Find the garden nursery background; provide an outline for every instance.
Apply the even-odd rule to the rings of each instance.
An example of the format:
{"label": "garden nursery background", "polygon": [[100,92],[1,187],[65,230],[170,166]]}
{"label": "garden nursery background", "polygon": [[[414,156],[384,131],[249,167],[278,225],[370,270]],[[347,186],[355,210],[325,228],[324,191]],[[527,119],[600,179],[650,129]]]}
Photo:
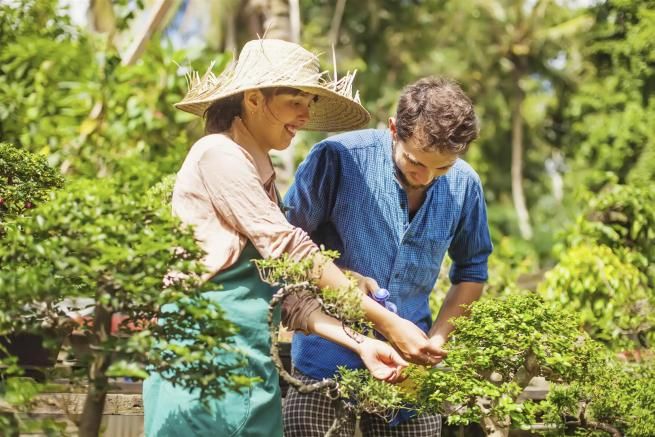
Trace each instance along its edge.
{"label": "garden nursery background", "polygon": [[[338,76],[357,69],[355,85],[372,117],[369,127],[384,127],[403,86],[429,74],[453,77],[473,100],[481,122],[481,135],[463,158],[481,175],[494,247],[484,297],[458,325],[449,345],[448,372],[415,371],[415,384],[399,387],[373,381],[358,373],[342,374],[341,393],[381,415],[410,403],[425,411],[441,411],[459,431],[478,422],[478,432],[645,436],[655,434],[655,0],[470,0],[248,0],[106,1],[0,0],[0,430],[0,434],[98,434],[108,393],[116,381],[143,379],[149,370],[171,371],[171,379],[211,397],[254,383],[240,372],[242,360],[229,342],[234,330],[218,306],[202,299],[200,252],[190,230],[180,227],[169,206],[173,178],[191,144],[202,135],[202,121],[173,108],[187,90],[186,74],[192,70],[221,72],[245,41],[261,36],[296,41],[322,55],[322,65],[332,72],[333,46]],[[292,180],[295,169],[322,134],[302,132],[288,150],[273,156],[283,191]],[[51,393],[86,392],[77,411],[59,415],[39,414],[37,406]],[[533,377],[543,377],[550,385],[544,400],[523,400],[520,394]],[[430,303],[436,312],[448,288],[446,262]],[[176,302],[181,311],[158,325],[151,323],[162,304]],[[171,271],[188,272],[162,289],[162,279]],[[35,351],[44,355],[32,365],[24,360]],[[231,356],[219,365],[212,359],[217,353]]]}

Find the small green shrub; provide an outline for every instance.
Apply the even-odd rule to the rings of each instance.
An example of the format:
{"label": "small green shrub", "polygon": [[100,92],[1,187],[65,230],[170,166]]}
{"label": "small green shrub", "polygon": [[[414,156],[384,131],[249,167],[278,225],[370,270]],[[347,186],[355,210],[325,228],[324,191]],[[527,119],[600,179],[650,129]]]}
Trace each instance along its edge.
{"label": "small green shrub", "polygon": [[655,239],[655,188],[647,186],[625,186],[618,185],[608,187],[596,195],[590,196],[587,210],[580,215],[558,249],[558,264],[546,274],[545,280],[539,287],[539,292],[547,298],[581,312],[586,328],[590,334],[613,348],[650,347],[655,337],[655,247],[652,243]]}

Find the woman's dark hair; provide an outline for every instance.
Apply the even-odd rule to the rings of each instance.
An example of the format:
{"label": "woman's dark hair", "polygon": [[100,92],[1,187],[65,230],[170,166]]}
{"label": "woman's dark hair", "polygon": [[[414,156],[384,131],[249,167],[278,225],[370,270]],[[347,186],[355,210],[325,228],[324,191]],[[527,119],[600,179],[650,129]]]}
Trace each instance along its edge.
{"label": "woman's dark hair", "polygon": [[472,102],[455,82],[442,77],[430,77],[419,80],[405,89],[399,100],[396,116],[396,122],[398,135],[401,140],[405,141],[414,136],[426,151],[435,150],[451,153],[464,153],[472,141],[477,138],[479,131],[479,126]]}
{"label": "woman's dark hair", "polygon": [[[205,134],[220,133],[229,129],[235,117],[242,116],[242,107],[244,94],[243,92],[222,99],[211,104],[204,114],[205,121]],[[304,91],[288,87],[270,87],[268,88],[260,88],[267,101],[276,95],[283,94],[287,94],[296,95]]]}
{"label": "woman's dark hair", "polygon": [[204,117],[206,121],[205,128],[205,133],[208,134],[224,132],[229,129],[235,117],[241,116],[244,93],[239,93],[217,101],[210,105],[208,109],[204,112]]}

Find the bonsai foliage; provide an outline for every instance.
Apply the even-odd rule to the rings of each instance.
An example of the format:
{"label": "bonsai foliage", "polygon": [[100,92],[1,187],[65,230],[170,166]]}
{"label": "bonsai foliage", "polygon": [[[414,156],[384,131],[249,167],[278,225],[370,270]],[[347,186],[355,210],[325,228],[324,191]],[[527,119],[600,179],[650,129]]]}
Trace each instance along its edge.
{"label": "bonsai foliage", "polygon": [[[288,296],[295,295],[301,298],[311,297],[317,299],[324,312],[342,321],[346,333],[356,338],[366,332],[371,332],[371,325],[364,318],[364,314],[361,303],[362,294],[352,277],[348,287],[338,288],[327,287],[322,289],[318,284],[324,262],[338,258],[338,251],[321,250],[322,257],[308,257],[299,261],[295,261],[285,254],[276,259],[267,259],[255,261],[262,279],[272,285],[281,287],[275,294],[269,304],[268,322],[271,333],[271,356],[282,378],[302,393],[306,393],[318,390],[332,391],[337,387],[337,381],[333,379],[325,379],[319,382],[311,384],[306,384],[291,375],[286,371],[280,358],[278,345],[279,339],[279,322],[276,316],[279,307]],[[339,435],[339,430],[346,415],[344,410],[351,407],[344,402],[337,402],[335,406],[337,412],[335,420],[326,434],[327,437]]]}
{"label": "bonsai foliage", "polygon": [[[47,200],[51,192],[63,186],[63,179],[58,171],[49,167],[45,158],[14,147],[6,143],[0,143],[0,246],[4,245],[3,238],[6,224],[22,216],[29,214],[34,208]],[[29,409],[35,396],[43,386],[29,378],[23,378],[24,371],[18,364],[17,358],[10,355],[9,351],[0,344],[0,365],[2,377],[0,385],[0,428],[10,433],[19,431],[30,432],[43,431],[55,436],[63,427],[55,421],[37,419],[25,414]],[[0,323],[0,335],[5,336],[12,333],[5,323]],[[0,321],[10,321],[12,316],[0,310]]]}
{"label": "bonsai foliage", "polygon": [[[63,178],[57,170],[51,168],[43,156],[30,153],[6,143],[0,143],[0,224],[14,217],[22,215],[47,199],[50,192],[63,186]],[[3,230],[0,226],[0,236]]]}
{"label": "bonsai foliage", "polygon": [[[80,435],[97,435],[110,376],[146,377],[149,371],[156,371],[172,382],[197,391],[200,397],[219,396],[229,389],[235,389],[248,384],[250,379],[238,373],[243,363],[242,355],[231,346],[230,337],[236,330],[225,318],[221,308],[203,297],[201,252],[190,229],[181,227],[162,198],[171,189],[159,186],[153,193],[144,193],[111,179],[99,180],[79,179],[55,195],[52,200],[36,208],[32,215],[17,220],[9,227],[0,250],[0,313],[4,316],[0,326],[3,331],[18,329],[32,331],[45,327],[66,333],[75,330],[88,338],[92,352],[80,358],[86,364],[89,392],[80,423]],[[112,319],[120,314],[122,321],[112,332]],[[90,312],[89,318],[80,316]]]}
{"label": "bonsai foliage", "polygon": [[653,341],[655,322],[655,212],[652,207],[655,202],[655,188],[648,186],[618,186],[608,188],[589,200],[588,210],[578,217],[575,225],[566,238],[564,246],[560,251],[558,264],[547,275],[539,290],[545,297],[581,312],[585,327],[592,336],[614,347],[648,347]]}
{"label": "bonsai foliage", "polygon": [[600,431],[604,435],[645,437],[655,435],[655,362],[629,363],[621,362],[607,354],[600,353],[590,361],[585,372],[577,379],[569,384],[552,386],[546,401],[538,405],[544,421],[557,427],[553,435],[561,435],[567,427],[574,426],[584,428],[589,432]]}
{"label": "bonsai foliage", "polygon": [[489,435],[507,435],[510,427],[534,422],[534,406],[529,402],[517,403],[518,396],[534,376],[545,376],[551,381],[572,381],[579,377],[588,358],[597,347],[579,328],[575,317],[548,304],[534,294],[515,294],[491,299],[483,299],[471,305],[469,317],[461,317],[454,320],[455,328],[446,346],[449,354],[440,365],[430,369],[413,366],[408,369],[408,379],[399,385],[391,385],[375,381],[363,370],[342,370],[339,385],[343,398],[356,400],[357,404],[368,411],[382,409],[413,409],[420,413],[446,413],[450,424],[481,423]]}
{"label": "bonsai foliage", "polygon": [[[370,323],[365,321],[365,316],[361,304],[361,292],[357,287],[355,281],[351,281],[350,287],[345,288],[319,287],[317,281],[321,274],[322,265],[315,262],[315,258],[309,257],[297,262],[290,258],[288,254],[284,254],[276,259],[268,259],[256,261],[261,276],[268,283],[284,287],[280,296],[280,301],[290,294],[295,293],[301,295],[309,294],[318,299],[324,311],[328,314],[340,320],[351,329],[358,332],[371,327]],[[322,250],[323,261],[333,260],[339,257],[338,251]]]}

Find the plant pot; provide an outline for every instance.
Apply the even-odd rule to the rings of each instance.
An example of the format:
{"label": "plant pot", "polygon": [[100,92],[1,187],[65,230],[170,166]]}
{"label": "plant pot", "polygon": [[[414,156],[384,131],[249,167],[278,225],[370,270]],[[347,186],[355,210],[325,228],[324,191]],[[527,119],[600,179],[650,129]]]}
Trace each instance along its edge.
{"label": "plant pot", "polygon": [[[31,377],[40,382],[45,381],[45,372],[54,367],[62,343],[61,339],[54,335],[45,335],[22,332],[10,334],[6,336],[0,336],[0,344],[6,349],[10,356],[15,356],[18,360],[18,365],[23,368],[27,377]],[[7,354],[0,349],[0,358],[6,358]]]}

